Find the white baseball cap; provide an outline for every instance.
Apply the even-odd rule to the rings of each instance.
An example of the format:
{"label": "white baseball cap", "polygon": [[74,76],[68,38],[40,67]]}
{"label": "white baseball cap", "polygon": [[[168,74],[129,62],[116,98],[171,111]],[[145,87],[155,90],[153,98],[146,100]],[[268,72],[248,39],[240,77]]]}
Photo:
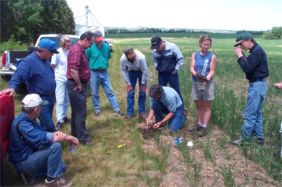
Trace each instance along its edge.
{"label": "white baseball cap", "polygon": [[48,104],[48,101],[43,101],[39,95],[37,94],[29,94],[27,95],[23,98],[22,103],[23,107],[33,107],[40,106]]}

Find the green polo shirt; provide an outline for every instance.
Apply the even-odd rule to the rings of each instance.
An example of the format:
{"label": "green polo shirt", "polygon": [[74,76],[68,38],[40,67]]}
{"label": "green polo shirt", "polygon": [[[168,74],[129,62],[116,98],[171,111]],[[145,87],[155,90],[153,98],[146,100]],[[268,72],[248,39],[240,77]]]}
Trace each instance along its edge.
{"label": "green polo shirt", "polygon": [[98,48],[96,44],[97,43],[93,43],[91,47],[86,50],[85,55],[89,62],[89,66],[91,70],[106,70],[108,67],[108,61],[111,57],[110,49],[108,45],[104,43],[102,44],[101,48]]}

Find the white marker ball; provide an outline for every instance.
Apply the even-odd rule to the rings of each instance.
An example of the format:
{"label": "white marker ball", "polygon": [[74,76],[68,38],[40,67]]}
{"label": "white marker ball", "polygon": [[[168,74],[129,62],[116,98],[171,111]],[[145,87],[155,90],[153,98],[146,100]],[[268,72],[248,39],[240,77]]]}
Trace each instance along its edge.
{"label": "white marker ball", "polygon": [[193,146],[193,142],[192,141],[188,141],[187,144],[188,147],[192,147]]}

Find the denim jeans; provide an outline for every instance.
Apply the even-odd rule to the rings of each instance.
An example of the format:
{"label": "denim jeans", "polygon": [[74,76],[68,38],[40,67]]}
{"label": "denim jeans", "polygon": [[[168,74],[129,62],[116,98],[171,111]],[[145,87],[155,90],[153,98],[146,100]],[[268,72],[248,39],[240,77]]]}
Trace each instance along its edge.
{"label": "denim jeans", "polygon": [[144,114],[146,111],[145,107],[146,97],[146,93],[141,90],[140,91],[140,87],[142,79],[142,72],[140,71],[129,71],[129,77],[130,83],[133,89],[132,90],[128,92],[127,101],[127,114],[130,115],[134,115],[134,104],[135,98],[134,100],[135,92],[135,87],[138,79],[139,86],[139,90],[138,105],[138,113],[140,114]]}
{"label": "denim jeans", "polygon": [[56,96],[56,111],[57,121],[60,122],[64,122],[63,118],[67,116],[68,104],[69,102],[67,90],[67,86],[66,82],[57,80],[56,83],[56,88],[55,92]]}
{"label": "denim jeans", "polygon": [[101,112],[99,98],[100,100],[99,91],[99,87],[101,84],[105,92],[106,96],[110,103],[115,113],[116,112],[120,110],[120,109],[115,95],[112,87],[108,73],[105,69],[105,71],[98,71],[92,70],[91,72],[90,85],[91,89],[92,101],[95,112]]}
{"label": "denim jeans", "polygon": [[170,86],[171,87],[178,93],[180,97],[182,102],[184,103],[182,95],[180,90],[179,81],[178,73],[174,74],[170,73],[171,74],[167,73],[158,73],[158,83],[162,86],[167,86],[168,82]]}
{"label": "denim jeans", "polygon": [[251,83],[249,84],[248,93],[247,104],[244,111],[244,123],[242,127],[241,138],[242,138],[248,141],[251,141],[251,136],[253,133],[255,137],[259,139],[263,139],[264,138],[263,127],[263,118],[262,114],[263,102],[267,92],[267,85],[266,81],[259,81],[257,82]]}
{"label": "denim jeans", "polygon": [[62,148],[60,143],[53,143],[52,145],[46,148],[37,151],[31,154],[27,159],[27,160],[17,163],[15,166],[17,170],[18,171],[22,173],[28,173],[32,175],[36,179],[48,176],[48,177],[57,178],[62,176],[66,168],[66,166],[62,159]]}
{"label": "denim jeans", "polygon": [[52,118],[53,108],[54,108],[55,96],[41,96],[42,100],[47,101],[48,101],[48,104],[41,107],[42,108],[41,112],[39,116],[41,126],[47,131],[51,132],[55,132],[55,126]]}
{"label": "denim jeans", "polygon": [[77,85],[75,81],[71,80],[68,80],[67,83],[68,94],[72,112],[71,113],[71,134],[79,139],[80,142],[83,143],[89,140],[89,136],[86,129],[86,118],[87,116],[86,99],[87,98],[86,93],[87,83],[82,83],[82,88],[81,92],[73,89],[77,86]]}
{"label": "denim jeans", "polygon": [[[171,120],[169,121],[168,128],[175,132],[179,130],[184,127],[185,121],[186,121],[186,117],[184,113],[184,111],[183,104],[182,106],[177,108],[177,109],[174,113],[174,114]],[[161,121],[164,117],[166,115],[170,112],[169,111],[166,107],[166,106],[162,104],[163,103],[157,101],[153,101],[152,106],[154,111],[156,122],[157,122]]]}

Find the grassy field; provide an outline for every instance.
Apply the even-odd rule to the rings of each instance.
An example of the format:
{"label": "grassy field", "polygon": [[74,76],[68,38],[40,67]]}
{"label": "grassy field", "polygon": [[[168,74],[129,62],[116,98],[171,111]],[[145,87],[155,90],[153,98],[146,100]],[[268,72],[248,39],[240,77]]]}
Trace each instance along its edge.
{"label": "grassy field", "polygon": [[[242,120],[242,114],[246,101],[246,96],[248,83],[245,77],[236,61],[233,44],[234,38],[216,37],[213,42],[212,50],[217,55],[218,63],[215,76],[216,80],[216,97],[213,103],[212,114],[212,129],[210,135],[204,138],[194,138],[189,136],[186,128],[176,134],[168,132],[165,128],[155,132],[152,136],[146,137],[142,125],[137,119],[127,121],[114,115],[110,106],[101,89],[101,97],[102,114],[98,117],[94,116],[90,95],[88,97],[87,104],[88,108],[87,125],[90,136],[96,143],[94,147],[80,147],[74,155],[68,151],[69,146],[64,144],[64,156],[69,167],[66,173],[67,178],[72,178],[74,186],[171,186],[171,181],[183,180],[182,186],[277,186],[282,185],[282,161],[274,158],[273,153],[278,150],[280,145],[279,126],[282,119],[282,91],[275,90],[272,85],[275,81],[282,81],[281,73],[282,61],[282,41],[258,39],[258,43],[263,47],[268,55],[270,72],[270,76],[268,80],[268,92],[264,107],[264,123],[266,142],[263,147],[254,144],[247,148],[243,147],[238,149],[228,144],[230,140],[239,136]],[[119,72],[119,61],[123,47],[132,46],[145,54],[150,73],[149,85],[156,83],[156,72],[153,67],[153,63],[150,48],[150,37],[141,38],[113,38],[114,52],[110,64],[109,72],[115,92],[122,110],[126,112],[126,87]],[[189,71],[190,57],[193,51],[198,50],[198,39],[186,37],[166,37],[165,39],[177,44],[181,49],[185,58],[185,65],[180,72],[181,85],[186,107],[189,111],[187,126],[193,124],[195,109],[190,97],[191,87],[191,76]],[[17,185],[21,184],[12,166],[7,162],[4,175],[8,178],[7,185]],[[186,143],[176,147],[170,142],[175,135],[183,136],[185,141],[192,139],[194,143],[194,149],[187,149]],[[241,161],[248,167],[252,166],[257,173],[262,173],[266,176],[253,176],[254,174],[242,172],[236,163]],[[1,79],[0,89],[6,88],[6,83]],[[64,127],[63,131],[70,132],[69,124]],[[21,96],[16,95],[16,102],[18,105]],[[174,158],[172,153],[180,152]],[[269,181],[264,184],[260,181]],[[20,107],[16,107],[17,113]],[[244,173],[243,177],[239,173]]]}

